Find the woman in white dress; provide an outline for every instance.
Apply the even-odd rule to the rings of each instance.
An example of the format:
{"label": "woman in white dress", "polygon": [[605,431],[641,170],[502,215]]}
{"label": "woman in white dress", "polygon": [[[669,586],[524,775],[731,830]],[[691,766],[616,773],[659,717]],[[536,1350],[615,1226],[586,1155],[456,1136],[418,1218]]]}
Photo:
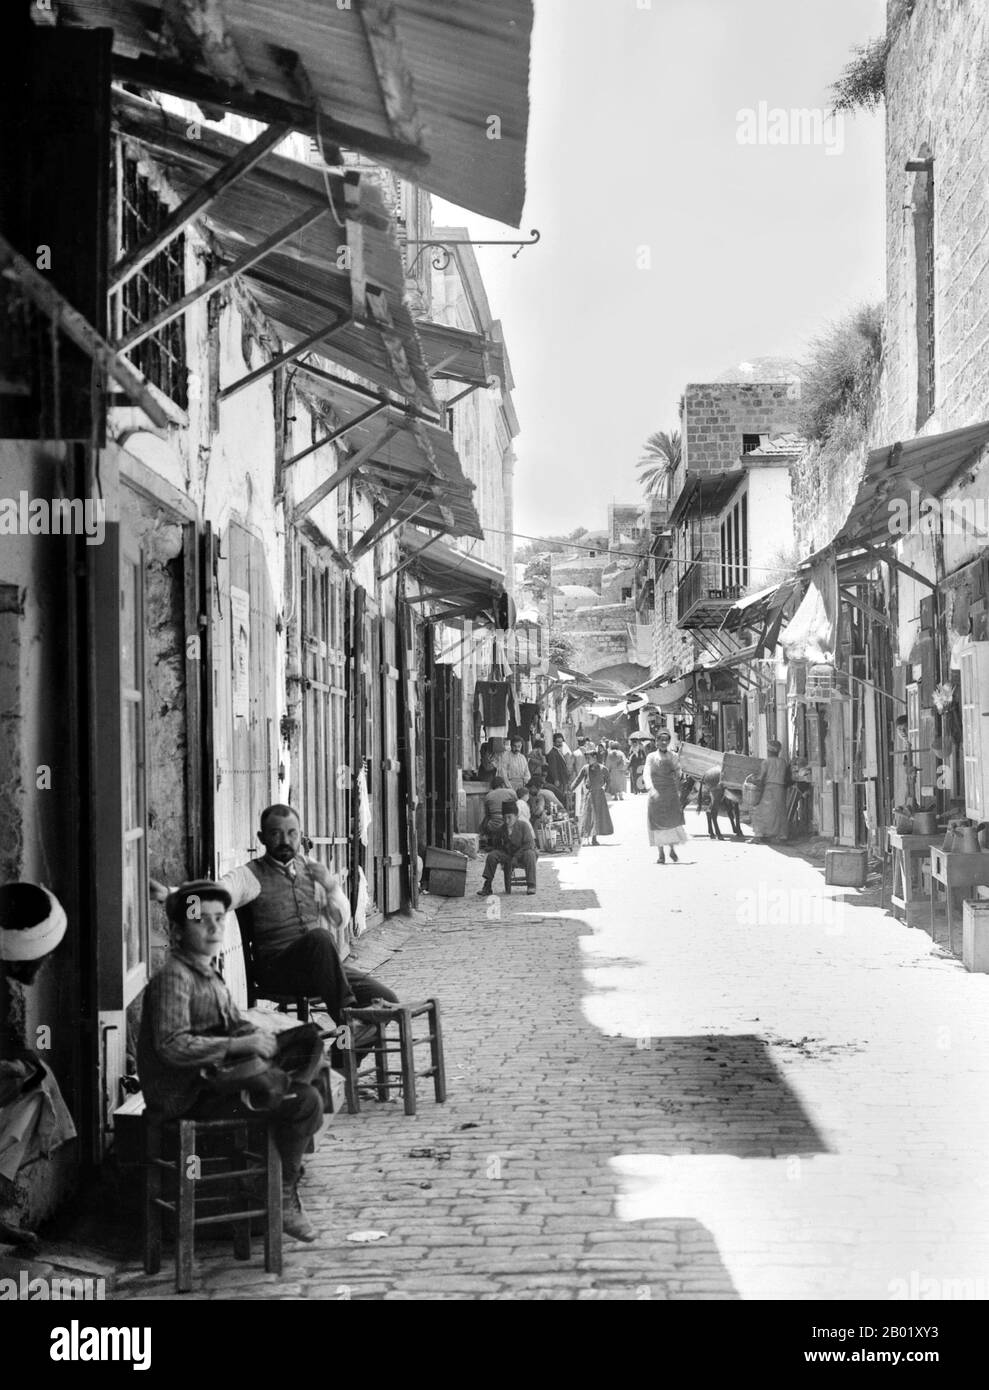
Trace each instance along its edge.
{"label": "woman in white dress", "polygon": [[670,752],[671,735],[664,730],[657,735],[657,749],[647,756],[644,771],[644,780],[649,791],[647,818],[650,844],[658,849],[657,863],[665,864],[665,847],[669,847],[671,863],[679,862],[675,847],[689,840],[679,796],[680,766],[679,759]]}

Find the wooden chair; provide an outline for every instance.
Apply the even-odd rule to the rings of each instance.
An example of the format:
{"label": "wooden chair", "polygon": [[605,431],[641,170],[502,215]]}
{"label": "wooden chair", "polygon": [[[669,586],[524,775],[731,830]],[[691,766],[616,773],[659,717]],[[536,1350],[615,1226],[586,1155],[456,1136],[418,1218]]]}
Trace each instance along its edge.
{"label": "wooden chair", "polygon": [[[234,1252],[238,1259],[251,1258],[251,1220],[264,1220],[265,1271],[282,1273],[282,1170],[271,1117],[260,1112],[256,1116],[206,1120],[187,1118],[167,1121],[144,1111],[144,1181],[143,1216],[144,1270],[151,1275],[160,1271],[162,1260],[162,1218],[166,1212],[174,1218],[176,1292],[183,1293],[192,1289],[196,1229],[221,1224],[234,1226]],[[213,1153],[218,1141],[228,1140],[227,1152]],[[197,1214],[206,1206],[221,1208],[208,1214]],[[234,1185],[232,1190],[220,1191],[220,1184]]]}
{"label": "wooden chair", "polygon": [[294,1011],[300,1023],[309,1022],[312,1010],[323,1003],[319,995],[282,995],[259,991],[256,981],[256,965],[251,934],[245,921],[238,912],[236,914],[242,942],[247,986],[247,1008],[254,1008],[259,997],[269,999],[277,1005],[280,1012],[289,1013]]}

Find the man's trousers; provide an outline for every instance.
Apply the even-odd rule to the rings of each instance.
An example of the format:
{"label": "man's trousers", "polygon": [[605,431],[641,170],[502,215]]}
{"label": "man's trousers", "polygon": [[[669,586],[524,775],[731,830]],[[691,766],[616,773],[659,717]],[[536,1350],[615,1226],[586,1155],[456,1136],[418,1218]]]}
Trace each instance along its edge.
{"label": "man's trousers", "polygon": [[343,1009],[349,1007],[368,1007],[374,999],[381,998],[397,1003],[397,996],[389,988],[350,964],[343,966],[330,933],[321,928],[314,928],[275,956],[264,959],[256,965],[256,984],[261,994],[302,995],[321,998],[336,1024],[343,1023]]}
{"label": "man's trousers", "polygon": [[[323,1102],[319,1092],[310,1084],[293,1081],[288,1094],[281,1100],[275,1112],[275,1142],[281,1157],[283,1187],[291,1187],[297,1182],[300,1168],[310,1137],[319,1131],[323,1120]],[[239,1117],[258,1118],[258,1112],[247,1108],[239,1095],[219,1095],[204,1092],[182,1118],[215,1119]]]}
{"label": "man's trousers", "polygon": [[511,855],[505,850],[492,850],[486,857],[483,877],[485,883],[489,888],[499,865],[503,869],[506,891],[510,890],[512,871],[517,865],[525,868],[527,887],[536,888],[536,875],[537,853],[532,850],[520,850]]}

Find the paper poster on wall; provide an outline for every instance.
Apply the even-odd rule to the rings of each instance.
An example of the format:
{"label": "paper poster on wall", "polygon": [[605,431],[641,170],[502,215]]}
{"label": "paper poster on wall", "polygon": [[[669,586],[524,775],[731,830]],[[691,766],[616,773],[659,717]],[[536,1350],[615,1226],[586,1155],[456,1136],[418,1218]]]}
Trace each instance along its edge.
{"label": "paper poster on wall", "polygon": [[231,626],[233,661],[233,713],[235,718],[249,719],[249,698],[250,596],[245,590],[230,586],[231,610]]}

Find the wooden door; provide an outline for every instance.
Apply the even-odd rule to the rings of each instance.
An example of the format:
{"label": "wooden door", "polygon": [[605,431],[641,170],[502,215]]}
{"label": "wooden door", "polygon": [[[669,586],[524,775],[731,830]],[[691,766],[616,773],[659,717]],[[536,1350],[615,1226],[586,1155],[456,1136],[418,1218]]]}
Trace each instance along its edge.
{"label": "wooden door", "polygon": [[397,662],[396,627],[394,619],[382,618],[380,624],[381,656],[380,674],[381,804],[381,846],[380,855],[382,892],[379,905],[385,913],[398,911],[401,906],[401,870],[403,859],[403,834],[400,798],[400,775],[403,767],[399,757],[398,690],[400,674]]}
{"label": "wooden door", "polygon": [[[214,547],[211,589],[211,662],[213,681],[214,804],[216,873],[221,874],[259,853],[258,832],[261,810],[278,799],[277,660],[276,608],[262,542],[244,527],[232,521],[222,546]],[[235,919],[230,913],[220,970],[238,1003],[246,1001],[246,980],[240,938]]]}
{"label": "wooden door", "polygon": [[418,852],[417,821],[419,805],[419,782],[417,772],[418,731],[421,714],[418,697],[418,680],[412,611],[406,603],[400,601],[398,622],[399,716],[400,799],[404,812],[405,888],[410,906],[416,907],[418,900],[418,879],[417,864]]}
{"label": "wooden door", "polygon": [[[302,542],[299,553],[299,580],[298,607],[302,686],[298,804],[304,830],[311,844],[310,855],[324,864],[347,885],[348,851],[353,784],[347,741],[345,595],[344,577],[336,567],[320,562],[308,545]],[[336,942],[342,950],[345,944],[341,936]]]}

